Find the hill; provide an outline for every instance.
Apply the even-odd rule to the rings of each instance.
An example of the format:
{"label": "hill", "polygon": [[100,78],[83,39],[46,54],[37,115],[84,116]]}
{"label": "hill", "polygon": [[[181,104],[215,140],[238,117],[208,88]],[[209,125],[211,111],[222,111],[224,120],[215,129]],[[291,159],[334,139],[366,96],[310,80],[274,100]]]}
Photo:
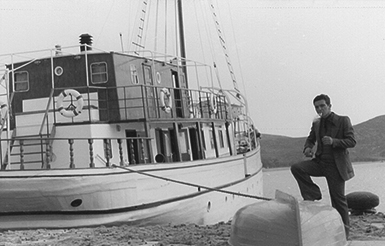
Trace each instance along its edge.
{"label": "hill", "polygon": [[[385,160],[385,114],[374,118],[362,123],[353,126],[357,143],[356,147],[349,150],[352,162],[374,161]],[[303,156],[302,152],[306,137],[295,138],[275,135],[262,134],[261,142],[262,148],[261,154],[264,167],[268,168],[289,166],[303,159]]]}

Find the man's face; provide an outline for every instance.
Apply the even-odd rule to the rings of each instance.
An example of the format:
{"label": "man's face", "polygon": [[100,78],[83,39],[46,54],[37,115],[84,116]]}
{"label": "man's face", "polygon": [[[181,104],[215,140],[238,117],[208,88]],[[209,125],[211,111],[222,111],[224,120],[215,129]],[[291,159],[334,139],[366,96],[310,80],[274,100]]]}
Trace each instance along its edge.
{"label": "man's face", "polygon": [[320,100],[315,102],[314,101],[314,106],[317,113],[318,114],[322,117],[324,118],[328,116],[331,112],[331,105],[327,105],[325,101],[326,100]]}

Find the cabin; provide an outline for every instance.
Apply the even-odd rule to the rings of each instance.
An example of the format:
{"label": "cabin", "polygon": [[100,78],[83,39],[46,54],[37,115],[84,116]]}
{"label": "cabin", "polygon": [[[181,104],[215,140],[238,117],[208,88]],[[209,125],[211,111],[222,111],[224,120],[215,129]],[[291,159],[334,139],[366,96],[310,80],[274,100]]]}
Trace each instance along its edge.
{"label": "cabin", "polygon": [[[255,129],[249,122],[242,119],[245,114],[240,96],[220,89],[205,87],[191,88],[189,84],[201,84],[203,70],[209,71],[205,79],[212,79],[209,67],[190,63],[184,60],[148,52],[137,53],[107,52],[95,49],[92,45],[92,36],[84,34],[80,36],[80,45],[73,52],[74,46],[67,49],[57,46],[50,51],[50,55],[18,61],[7,64],[8,112],[2,126],[1,169],[79,168],[100,167],[110,166],[112,162],[121,166],[154,163],[167,163],[191,161],[235,155],[246,152],[257,145]],[[194,79],[187,78],[187,71],[194,71],[198,76]]]}

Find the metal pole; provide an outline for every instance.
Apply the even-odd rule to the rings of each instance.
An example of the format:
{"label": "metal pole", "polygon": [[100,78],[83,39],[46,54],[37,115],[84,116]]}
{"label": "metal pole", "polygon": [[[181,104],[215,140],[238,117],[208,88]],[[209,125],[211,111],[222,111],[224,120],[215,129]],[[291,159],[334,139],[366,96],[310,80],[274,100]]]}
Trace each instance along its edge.
{"label": "metal pole", "polygon": [[182,0],[178,0],[178,14],[179,30],[180,48],[181,55],[182,61],[181,59],[182,66],[182,70],[185,76],[186,87],[188,88],[187,70],[186,63],[186,50],[185,45],[184,28],[183,17],[182,4]]}

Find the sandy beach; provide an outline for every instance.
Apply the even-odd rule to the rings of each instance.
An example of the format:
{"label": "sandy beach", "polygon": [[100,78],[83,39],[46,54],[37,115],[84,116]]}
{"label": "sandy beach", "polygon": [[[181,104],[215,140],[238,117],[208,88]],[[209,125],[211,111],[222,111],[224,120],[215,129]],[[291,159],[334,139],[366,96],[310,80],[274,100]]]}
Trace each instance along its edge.
{"label": "sandy beach", "polygon": [[[226,222],[208,226],[200,226],[192,224],[171,225],[162,225],[139,227],[123,225],[119,226],[107,227],[103,226],[92,228],[61,229],[53,230],[40,229],[36,230],[9,230],[0,232],[0,246],[14,246],[18,245],[29,246],[93,246],[148,245],[155,245],[159,246],[170,245],[204,245],[227,246],[230,236],[231,226],[231,222]],[[381,213],[351,216],[351,227],[350,240],[364,241],[375,240],[385,240],[385,215]]]}

